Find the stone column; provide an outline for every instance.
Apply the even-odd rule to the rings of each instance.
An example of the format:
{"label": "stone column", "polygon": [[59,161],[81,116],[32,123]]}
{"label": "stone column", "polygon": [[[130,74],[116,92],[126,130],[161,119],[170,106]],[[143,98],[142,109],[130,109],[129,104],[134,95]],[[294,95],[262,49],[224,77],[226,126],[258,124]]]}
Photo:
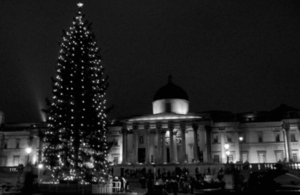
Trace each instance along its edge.
{"label": "stone column", "polygon": [[170,153],[170,160],[173,164],[175,161],[174,155],[175,157],[174,148],[174,135],[173,131],[174,127],[173,123],[170,122],[168,125],[169,132],[170,146],[169,145]]}
{"label": "stone column", "polygon": [[151,160],[150,149],[150,127],[149,123],[145,123],[144,127],[146,134],[145,133],[146,137],[146,141],[145,139],[146,143],[146,163],[149,164],[150,164]]}
{"label": "stone column", "polygon": [[173,137],[174,142],[173,140],[174,148],[173,146],[174,155],[174,163],[178,163],[178,152],[177,147],[178,149],[177,142],[177,133],[176,131]]}
{"label": "stone column", "polygon": [[206,134],[206,158],[207,162],[212,162],[211,156],[212,158],[211,147],[211,126],[205,126]]}
{"label": "stone column", "polygon": [[163,163],[163,159],[161,158],[162,156],[161,151],[162,153],[162,138],[161,127],[161,123],[156,123],[156,128],[157,144],[157,150],[155,154],[156,163]]}
{"label": "stone column", "polygon": [[127,159],[128,154],[127,153],[127,130],[124,126],[122,129],[123,147],[122,145],[123,153],[122,157],[123,161],[122,164],[126,164],[128,162]]}
{"label": "stone column", "polygon": [[236,157],[236,161],[241,161],[241,147],[240,149],[241,141],[239,139],[240,135],[239,137],[239,133],[238,130],[236,130],[235,135],[235,142],[236,154],[235,159]]}
{"label": "stone column", "polygon": [[192,127],[193,127],[194,135],[194,162],[197,162],[195,163],[199,162],[198,147],[198,136],[197,129],[198,131],[198,126],[197,124],[193,124]]}
{"label": "stone column", "polygon": [[283,123],[282,126],[284,133],[285,138],[286,152],[286,159],[288,163],[289,161],[292,157],[291,150],[290,134],[290,125],[287,123]]}
{"label": "stone column", "polygon": [[164,130],[161,131],[162,142],[162,146],[161,155],[162,163],[166,164],[164,163],[166,163],[166,158],[165,151],[166,153],[165,139],[165,135],[166,131]]}
{"label": "stone column", "polygon": [[180,128],[182,137],[182,141],[181,154],[181,161],[182,163],[186,163],[187,162],[186,155],[186,139],[185,135],[186,131],[186,124],[184,123],[180,123]]}
{"label": "stone column", "polygon": [[133,127],[133,148],[134,152],[133,163],[138,163],[138,149],[139,145],[138,134],[138,129],[137,125],[134,124]]}
{"label": "stone column", "polygon": [[226,152],[224,147],[225,145],[225,132],[221,131],[219,131],[219,133],[221,140],[221,147],[220,145],[221,149],[222,161],[222,163],[227,163],[227,157],[225,152]]}

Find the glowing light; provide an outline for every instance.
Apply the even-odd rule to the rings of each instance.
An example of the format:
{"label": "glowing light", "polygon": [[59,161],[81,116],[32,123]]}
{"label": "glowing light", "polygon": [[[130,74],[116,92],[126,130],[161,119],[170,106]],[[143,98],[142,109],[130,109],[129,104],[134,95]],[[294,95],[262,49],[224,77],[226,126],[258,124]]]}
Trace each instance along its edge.
{"label": "glowing light", "polygon": [[25,149],[26,153],[29,154],[32,152],[32,148],[30,147],[29,147]]}
{"label": "glowing light", "polygon": [[79,2],[77,5],[79,8],[83,6],[83,3]]}
{"label": "glowing light", "polygon": [[224,147],[227,151],[228,150],[230,146],[228,145],[230,144],[225,144]]}

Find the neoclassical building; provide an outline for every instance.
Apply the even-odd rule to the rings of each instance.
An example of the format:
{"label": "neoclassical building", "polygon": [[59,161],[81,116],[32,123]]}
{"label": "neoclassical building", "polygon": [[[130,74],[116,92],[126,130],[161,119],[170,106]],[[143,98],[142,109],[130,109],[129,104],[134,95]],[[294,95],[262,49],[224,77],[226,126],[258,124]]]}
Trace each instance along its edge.
{"label": "neoclassical building", "polygon": [[[183,165],[220,164],[228,162],[238,163],[247,161],[251,163],[273,163],[284,160],[298,162],[300,161],[300,136],[299,132],[300,120],[300,110],[283,104],[274,110],[259,112],[240,113],[236,114],[226,111],[209,111],[194,113],[189,113],[189,99],[187,93],[180,87],[173,82],[170,76],[166,85],[162,86],[154,95],[152,105],[152,114],[111,120],[109,124],[109,140],[115,142],[109,154],[109,160],[112,164],[117,166],[154,165],[173,166],[178,164]],[[40,162],[42,157],[41,153],[43,133],[47,128],[45,123],[20,124],[4,124],[4,115],[0,113],[0,166],[16,166],[20,164],[25,164],[29,160],[34,163]],[[29,154],[25,152],[28,146],[34,150]]]}
{"label": "neoclassical building", "polygon": [[116,141],[116,143],[110,154],[110,160],[117,164],[131,165],[138,164],[156,164],[217,163],[223,163],[230,162],[237,163],[247,161],[251,163],[272,163],[284,160],[298,162],[300,154],[300,136],[299,132],[300,118],[300,111],[283,104],[273,110],[265,112],[254,112],[234,114],[230,112],[218,111],[211,111],[195,113],[189,113],[189,100],[188,96],[184,90],[173,83],[172,77],[169,77],[167,84],[160,88],[154,95],[152,104],[153,114],[120,120],[118,124],[110,126],[110,138]]}

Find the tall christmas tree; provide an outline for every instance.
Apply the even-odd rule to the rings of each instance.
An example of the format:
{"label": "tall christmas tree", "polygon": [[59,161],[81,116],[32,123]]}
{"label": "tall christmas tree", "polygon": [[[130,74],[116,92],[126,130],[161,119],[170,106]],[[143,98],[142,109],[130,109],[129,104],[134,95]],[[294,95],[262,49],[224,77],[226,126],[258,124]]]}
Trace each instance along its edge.
{"label": "tall christmas tree", "polygon": [[63,31],[63,38],[56,68],[56,77],[52,79],[53,97],[47,110],[49,130],[45,134],[44,140],[46,143],[43,152],[44,162],[48,168],[52,170],[54,178],[68,180],[78,180],[86,182],[96,181],[102,175],[106,175],[108,168],[107,154],[108,150],[106,135],[107,131],[105,99],[105,92],[107,88],[107,78],[104,74],[104,69],[101,64],[101,59],[94,34],[91,29],[91,23],[84,21],[84,16],[81,11],[82,3],[79,3],[77,15],[73,20],[73,24],[67,32]]}

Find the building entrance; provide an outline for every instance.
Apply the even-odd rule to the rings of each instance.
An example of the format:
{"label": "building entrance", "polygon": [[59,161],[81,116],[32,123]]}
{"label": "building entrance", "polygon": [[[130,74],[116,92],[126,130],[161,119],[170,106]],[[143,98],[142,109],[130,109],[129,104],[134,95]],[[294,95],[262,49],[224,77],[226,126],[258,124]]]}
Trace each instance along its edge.
{"label": "building entrance", "polygon": [[146,149],[144,148],[138,148],[138,163],[145,163],[146,157]]}

